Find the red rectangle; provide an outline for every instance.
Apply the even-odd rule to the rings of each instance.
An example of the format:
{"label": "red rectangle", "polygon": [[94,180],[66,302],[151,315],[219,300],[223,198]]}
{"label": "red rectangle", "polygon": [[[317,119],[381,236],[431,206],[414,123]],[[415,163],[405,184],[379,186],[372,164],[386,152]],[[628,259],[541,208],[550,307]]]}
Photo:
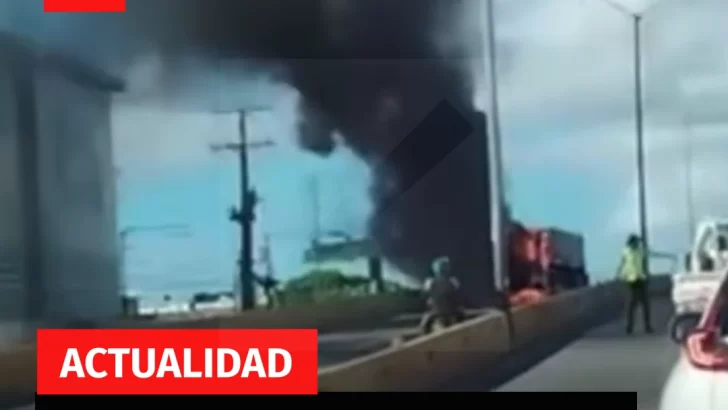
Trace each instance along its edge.
{"label": "red rectangle", "polygon": [[126,12],[126,0],[44,0],[44,12],[104,12],[108,13],[117,12]]}
{"label": "red rectangle", "polygon": [[318,356],[317,330],[255,330],[245,329],[187,330],[120,330],[104,329],[82,330],[48,330],[37,331],[37,394],[126,394],[314,394],[318,391]]}

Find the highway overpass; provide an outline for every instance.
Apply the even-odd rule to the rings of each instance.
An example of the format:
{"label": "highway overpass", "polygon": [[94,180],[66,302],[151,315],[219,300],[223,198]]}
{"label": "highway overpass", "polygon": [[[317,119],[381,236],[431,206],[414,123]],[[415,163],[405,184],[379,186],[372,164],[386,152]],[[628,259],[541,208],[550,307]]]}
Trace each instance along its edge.
{"label": "highway overpass", "polygon": [[[342,331],[330,331],[319,335],[320,359],[319,383],[321,391],[362,390],[492,391],[638,391],[639,410],[657,409],[661,388],[678,354],[678,348],[671,343],[664,331],[671,309],[667,297],[667,278],[662,278],[663,284],[653,299],[655,323],[658,331],[652,335],[635,334],[629,337],[624,334],[624,324],[618,316],[622,300],[621,287],[615,285],[601,286],[560,296],[545,304],[518,309],[514,313],[514,322],[520,341],[509,347],[501,343],[505,339],[500,315],[492,312],[440,334],[421,338],[392,347],[392,339],[401,339],[414,335],[419,314],[394,314],[378,326]],[[18,397],[12,402],[6,400],[4,408],[29,407],[31,402],[19,402]],[[548,323],[547,317],[563,317],[560,324]],[[413,380],[414,384],[397,385],[404,377]],[[470,362],[477,364],[463,372]],[[27,378],[28,389],[33,379]]]}
{"label": "highway overpass", "polygon": [[0,344],[13,343],[34,335],[36,326],[61,326],[81,320],[99,320],[120,315],[119,289],[120,281],[117,265],[116,212],[110,114],[112,93],[123,91],[124,83],[66,55],[59,54],[7,33],[0,32],[0,95],[0,213],[3,218],[0,233]]}

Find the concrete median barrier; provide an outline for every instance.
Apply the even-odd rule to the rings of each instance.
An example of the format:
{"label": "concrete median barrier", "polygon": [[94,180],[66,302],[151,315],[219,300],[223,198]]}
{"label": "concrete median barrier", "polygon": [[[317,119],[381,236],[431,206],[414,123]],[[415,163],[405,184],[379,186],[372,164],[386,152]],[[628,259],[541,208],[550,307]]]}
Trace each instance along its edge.
{"label": "concrete median barrier", "polygon": [[423,386],[428,386],[438,382],[443,375],[470,369],[477,364],[498,356],[508,350],[508,337],[507,326],[504,316],[498,313],[486,315],[448,329],[442,332],[407,342],[343,364],[322,369],[319,373],[319,391],[324,392],[351,391],[396,391],[421,390]]}
{"label": "concrete median barrier", "polygon": [[[588,314],[592,307],[590,299],[584,296],[584,291],[571,291],[563,294],[539,304],[514,309],[512,316],[516,344],[520,345],[528,343],[548,332],[552,332],[578,319],[582,314]],[[590,289],[590,293],[596,293],[598,288]]]}
{"label": "concrete median barrier", "polygon": [[668,273],[663,275],[656,275],[651,278],[649,286],[651,295],[656,296],[669,296],[671,291],[672,285],[672,277]]}
{"label": "concrete median barrier", "polygon": [[512,349],[582,323],[585,328],[593,326],[597,322],[595,318],[607,309],[616,309],[622,303],[623,287],[619,284],[611,283],[564,293],[539,304],[515,309],[512,313],[514,340],[509,342],[507,322],[504,315],[499,313],[477,318],[446,330],[441,333],[425,337],[332,367],[321,369],[319,373],[319,389],[323,392],[356,391],[426,391],[446,381],[487,365],[492,361],[506,355]]}

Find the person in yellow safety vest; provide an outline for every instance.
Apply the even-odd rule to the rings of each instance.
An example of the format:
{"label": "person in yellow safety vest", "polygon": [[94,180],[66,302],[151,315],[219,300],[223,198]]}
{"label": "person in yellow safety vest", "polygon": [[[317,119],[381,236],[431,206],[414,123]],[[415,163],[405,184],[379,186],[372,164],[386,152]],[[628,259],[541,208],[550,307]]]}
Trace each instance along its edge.
{"label": "person in yellow safety vest", "polygon": [[628,238],[622,256],[618,270],[618,277],[627,284],[629,295],[629,299],[627,309],[627,319],[626,330],[627,334],[631,334],[633,330],[635,310],[640,306],[643,314],[643,324],[646,333],[652,333],[653,329],[651,325],[649,293],[648,290],[648,274],[645,270],[645,261],[646,255],[640,239],[637,235],[631,234]]}

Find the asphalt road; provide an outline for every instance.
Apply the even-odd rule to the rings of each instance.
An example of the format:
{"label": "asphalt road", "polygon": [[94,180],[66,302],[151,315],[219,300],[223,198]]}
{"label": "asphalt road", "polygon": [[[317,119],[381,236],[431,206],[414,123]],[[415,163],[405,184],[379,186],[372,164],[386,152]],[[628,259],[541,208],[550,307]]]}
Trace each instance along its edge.
{"label": "asphalt road", "polygon": [[319,368],[324,367],[347,361],[391,346],[393,339],[415,336],[418,330],[417,327],[393,327],[385,328],[350,332],[323,334],[319,336]]}
{"label": "asphalt road", "polygon": [[639,320],[634,336],[627,336],[624,331],[624,320],[617,321],[593,330],[580,339],[521,375],[495,390],[506,392],[587,392],[591,391],[608,392],[620,391],[629,392],[638,391],[638,410],[657,410],[662,387],[678,357],[679,350],[669,339],[666,333],[666,326],[671,313],[669,300],[655,300],[653,305],[656,333],[652,335],[642,334]]}

